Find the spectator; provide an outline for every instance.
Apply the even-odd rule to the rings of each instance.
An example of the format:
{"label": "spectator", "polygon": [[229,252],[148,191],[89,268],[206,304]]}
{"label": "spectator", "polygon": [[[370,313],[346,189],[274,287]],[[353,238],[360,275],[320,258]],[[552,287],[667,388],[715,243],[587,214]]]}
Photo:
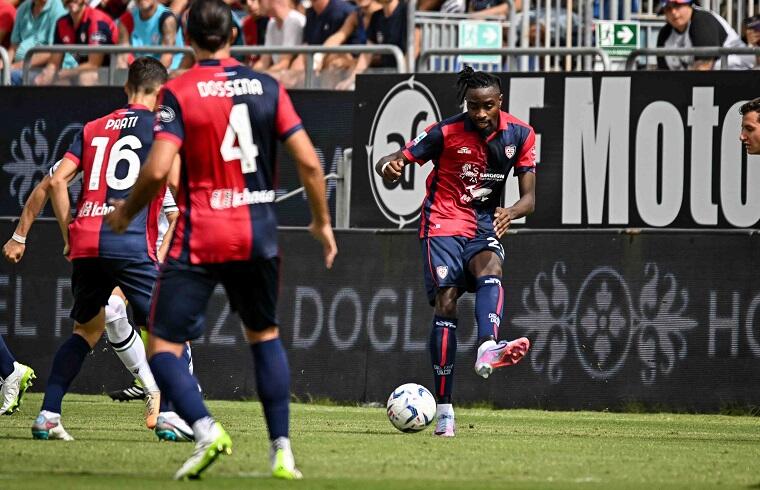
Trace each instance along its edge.
{"label": "spectator", "polygon": [[[265,43],[265,39],[269,18],[263,15],[259,0],[246,0],[246,8],[249,14],[241,21],[241,31],[243,35],[243,40],[245,45],[254,46],[263,46]],[[248,64],[252,66],[258,61],[259,55],[252,55],[247,57]]]}
{"label": "spectator", "polygon": [[[407,3],[399,0],[379,0],[382,6],[381,10],[375,12],[371,17],[367,31],[367,39],[369,44],[389,44],[397,46],[405,53],[407,48]],[[395,58],[391,55],[371,55],[363,52],[360,56],[356,66],[349,77],[338,84],[336,88],[342,90],[353,89],[356,75],[365,71],[368,67],[379,68],[390,68],[396,66]],[[419,52],[420,42],[420,30],[415,29],[415,56]]]}
{"label": "spectator", "polygon": [[[69,13],[57,20],[54,38],[54,44],[115,45],[118,38],[118,30],[113,20],[106,13],[88,6],[85,0],[64,0]],[[75,68],[60,71],[57,75],[58,80],[83,85],[95,85],[98,80],[98,68],[102,66],[107,57],[105,54],[92,53],[86,56],[79,56],[75,57],[78,64]],[[63,61],[63,53],[53,53],[44,69],[34,80],[37,85],[49,85],[56,77],[56,73]]]}
{"label": "spectator", "polygon": [[[338,46],[345,43],[352,44],[364,44],[366,39],[356,6],[342,0],[312,0],[312,6],[306,10],[306,20],[303,36],[304,42],[308,45]],[[356,61],[351,54],[331,54],[314,56],[315,71],[324,72],[329,85],[332,78],[340,77],[340,73],[353,69]],[[303,76],[306,58],[302,55],[297,57],[293,64],[293,68],[298,71],[299,77]],[[297,80],[284,80],[285,85],[293,86]]]}
{"label": "spectator", "polygon": [[10,46],[10,39],[13,28],[16,12],[15,6],[6,0],[0,0],[0,45],[7,50]]}
{"label": "spectator", "polygon": [[[469,11],[475,14],[472,16],[478,18],[493,17],[505,17],[509,12],[509,6],[505,0],[470,0],[469,5]],[[516,13],[522,9],[522,0],[514,0],[514,6]]]}
{"label": "spectator", "polygon": [[[660,30],[657,41],[657,46],[673,48],[690,47],[738,47],[745,46],[738,35],[724,19],[714,12],[693,5],[692,0],[663,0],[659,13],[664,13],[667,24]],[[720,58],[710,57],[695,57],[690,55],[658,57],[658,68],[665,70],[703,70],[720,69]],[[728,55],[728,69],[748,69],[754,65],[754,56]]]}
{"label": "spectator", "polygon": [[105,12],[112,20],[117,21],[126,11],[129,4],[129,0],[93,0],[89,2],[89,6]]}
{"label": "spectator", "polygon": [[439,11],[443,13],[466,13],[466,0],[419,0],[418,7],[418,11]]}
{"label": "spectator", "polygon": [[[22,70],[24,57],[27,51],[36,46],[53,44],[56,20],[67,13],[67,12],[60,0],[27,0],[17,8],[15,21],[11,37],[11,44],[8,51],[12,64],[12,84],[17,85],[22,84]],[[31,57],[30,64],[31,68],[45,66],[51,57],[51,53],[36,53]],[[72,67],[75,63],[71,56],[67,55],[64,62],[66,68]]]}
{"label": "spectator", "polygon": [[[264,45],[269,46],[301,46],[303,39],[303,31],[306,21],[305,16],[293,8],[289,0],[269,0],[266,14],[269,16]],[[265,70],[272,75],[290,68],[294,55],[282,54],[280,55],[262,55],[259,61],[253,67],[258,70]]]}
{"label": "spectator", "polygon": [[354,0],[355,5],[358,7],[358,11],[359,19],[362,23],[362,26],[365,32],[366,32],[369,27],[372,15],[376,12],[382,9],[382,5],[379,1],[373,0]]}
{"label": "spectator", "polygon": [[[119,20],[119,43],[123,45],[140,46],[175,46],[180,47],[184,46],[182,32],[177,20],[171,10],[156,0],[137,0],[134,7],[123,14]],[[174,54],[169,53],[158,55],[148,55],[160,60],[163,65],[170,69],[175,69],[179,67],[182,57],[182,53]]]}
{"label": "spectator", "polygon": [[[748,18],[743,21],[742,26],[743,35],[742,37],[748,46],[755,47],[760,46],[760,14]],[[757,55],[755,61],[755,68],[760,67],[760,55]]]}

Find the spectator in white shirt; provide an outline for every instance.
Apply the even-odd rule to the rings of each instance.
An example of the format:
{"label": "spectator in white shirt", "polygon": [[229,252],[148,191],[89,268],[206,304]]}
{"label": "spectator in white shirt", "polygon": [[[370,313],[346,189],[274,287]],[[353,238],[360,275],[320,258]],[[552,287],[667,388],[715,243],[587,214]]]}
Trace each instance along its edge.
{"label": "spectator in white shirt", "polygon": [[[289,0],[263,0],[262,5],[265,10],[265,15],[270,17],[267,27],[264,46],[290,46],[294,47],[302,45],[304,25],[306,21],[305,16],[293,8]],[[274,74],[289,69],[295,56],[288,54],[277,54],[271,55],[263,54],[254,66],[254,69]]]}

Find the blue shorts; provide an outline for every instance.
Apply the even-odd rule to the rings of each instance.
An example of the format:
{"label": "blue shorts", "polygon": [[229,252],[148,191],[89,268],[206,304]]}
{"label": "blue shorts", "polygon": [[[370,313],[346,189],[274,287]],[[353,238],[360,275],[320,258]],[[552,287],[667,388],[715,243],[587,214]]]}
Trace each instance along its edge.
{"label": "blue shorts", "polygon": [[424,267],[423,265],[425,285],[430,304],[434,306],[438,288],[457,287],[460,295],[466,292],[475,292],[475,279],[469,271],[468,266],[471,259],[480,252],[488,250],[494,252],[499,258],[502,263],[504,259],[504,249],[494,233],[485,233],[472,238],[457,236],[430,237],[421,239]]}
{"label": "blue shorts", "polygon": [[257,332],[278,324],[276,311],[279,288],[279,257],[268,259],[195,265],[169,258],[161,267],[154,292],[149,324],[150,333],[168,341],[180,343],[202,337],[205,326],[205,316],[208,302],[217,284],[221,283],[226,291],[231,309],[239,314],[246,328]]}
{"label": "blue shorts", "polygon": [[115,286],[120,286],[133,310],[134,319],[138,326],[145,326],[150,307],[151,294],[158,274],[156,264],[149,260],[143,261],[103,258],[96,258],[80,258],[72,260],[73,269],[71,283],[74,301],[70,317],[80,324],[90,321],[97,315],[101,307],[106,306]]}

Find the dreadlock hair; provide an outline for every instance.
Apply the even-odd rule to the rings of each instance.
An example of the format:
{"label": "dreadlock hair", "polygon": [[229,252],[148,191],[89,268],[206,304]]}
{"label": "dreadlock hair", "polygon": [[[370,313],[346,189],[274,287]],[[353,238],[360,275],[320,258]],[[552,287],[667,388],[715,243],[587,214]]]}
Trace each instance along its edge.
{"label": "dreadlock hair", "polygon": [[471,89],[484,88],[494,86],[501,92],[502,91],[500,78],[490,73],[481,71],[475,71],[471,66],[467,65],[458,73],[458,78],[456,83],[458,100],[462,104],[467,90]]}

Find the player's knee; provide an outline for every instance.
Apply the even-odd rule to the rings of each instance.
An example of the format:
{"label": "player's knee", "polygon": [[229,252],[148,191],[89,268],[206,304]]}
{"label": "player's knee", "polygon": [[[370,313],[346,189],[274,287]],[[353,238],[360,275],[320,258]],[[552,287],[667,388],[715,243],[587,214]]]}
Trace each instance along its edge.
{"label": "player's knee", "polygon": [[249,328],[245,329],[247,341],[252,344],[259,343],[275,339],[279,337],[279,328],[276,326],[270,326],[265,328],[257,330],[253,330]]}
{"label": "player's knee", "polygon": [[105,308],[105,321],[107,325],[119,319],[127,317],[126,304],[120,295],[112,294],[109,298],[108,303]]}
{"label": "player's knee", "polygon": [[104,329],[103,324],[97,325],[91,322],[90,323],[84,324],[76,323],[74,329],[73,333],[81,336],[87,341],[91,348],[94,347],[102,336]]}
{"label": "player's knee", "polygon": [[457,292],[455,288],[447,288],[439,291],[436,296],[435,311],[437,315],[452,318],[456,317],[457,312],[456,308],[457,298]]}

